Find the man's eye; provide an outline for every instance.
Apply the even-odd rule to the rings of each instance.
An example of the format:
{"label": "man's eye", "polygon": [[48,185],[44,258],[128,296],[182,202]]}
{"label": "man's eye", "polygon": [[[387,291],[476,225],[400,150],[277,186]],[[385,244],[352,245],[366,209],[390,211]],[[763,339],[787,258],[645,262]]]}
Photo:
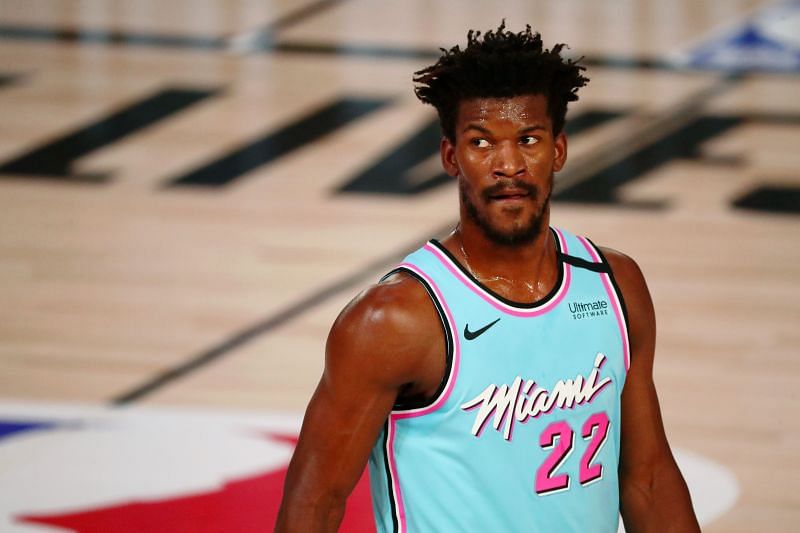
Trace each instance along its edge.
{"label": "man's eye", "polygon": [[537,143],[538,141],[539,140],[532,136],[522,136],[521,139],[522,144],[531,145],[533,145]]}
{"label": "man's eye", "polygon": [[485,139],[480,138],[476,138],[471,141],[471,143],[475,146],[479,148],[485,148],[489,146],[489,142]]}

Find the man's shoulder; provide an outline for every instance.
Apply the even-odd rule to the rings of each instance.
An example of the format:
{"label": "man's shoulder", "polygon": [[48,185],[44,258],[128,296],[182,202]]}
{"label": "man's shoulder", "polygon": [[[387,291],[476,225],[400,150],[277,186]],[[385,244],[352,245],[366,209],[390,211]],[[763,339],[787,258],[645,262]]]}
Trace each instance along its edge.
{"label": "man's shoulder", "polygon": [[428,302],[430,298],[423,284],[409,272],[401,270],[396,270],[391,273],[365,291],[374,302],[383,306],[396,307],[412,310],[417,307]]}
{"label": "man's shoulder", "polygon": [[651,296],[644,276],[637,262],[630,256],[617,250],[600,246],[600,250],[610,267],[625,304],[630,322],[629,327],[633,342],[644,336],[649,336],[650,332],[654,326],[655,318]]}
{"label": "man's shoulder", "polygon": [[604,246],[597,246],[608,263],[616,278],[627,280],[635,280],[639,278],[643,279],[643,275],[637,262],[629,255],[616,249]]}
{"label": "man's shoulder", "polygon": [[619,287],[625,299],[627,300],[643,292],[647,293],[648,291],[644,275],[638,263],[629,255],[613,248],[602,246],[597,246],[608,264]]}
{"label": "man's shoulder", "polygon": [[436,317],[436,311],[424,286],[411,275],[403,272],[394,272],[379,282],[367,288],[354,298],[343,310],[334,324],[332,332],[347,333],[355,335],[370,335],[404,337],[426,336],[440,331],[441,327]]}
{"label": "man's shoulder", "polygon": [[361,378],[396,386],[423,381],[429,371],[433,347],[442,346],[442,327],[436,311],[424,287],[412,277],[406,274],[393,274],[380,282],[364,290],[346,306],[334,323],[329,335],[326,350],[326,366],[331,369],[342,368],[357,369]]}

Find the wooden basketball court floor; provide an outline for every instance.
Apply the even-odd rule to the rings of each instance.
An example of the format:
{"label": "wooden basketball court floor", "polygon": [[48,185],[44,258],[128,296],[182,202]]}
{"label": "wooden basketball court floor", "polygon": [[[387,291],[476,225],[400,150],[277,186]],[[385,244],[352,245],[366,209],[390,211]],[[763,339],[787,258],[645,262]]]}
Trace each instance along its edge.
{"label": "wooden basketball court floor", "polygon": [[[570,111],[570,159],[558,179],[552,222],[634,256],[647,276],[658,314],[659,334],[655,374],[668,435],[673,446],[703,456],[731,471],[739,487],[734,505],[703,527],[708,532],[796,531],[800,520],[800,364],[797,359],[800,342],[800,79],[797,69],[766,68],[738,72],[685,64],[692,51],[782,4],[753,0],[661,2],[657,0],[488,2],[446,0],[389,2],[345,0],[199,2],[3,0],[0,11],[0,404],[151,407],[301,414],[321,372],[325,335],[339,308],[426,238],[447,234],[456,220],[456,189],[439,170],[433,112],[414,100],[410,74],[435,60],[438,47],[464,42],[467,28],[491,29],[504,17],[513,30],[530,23],[549,43],[568,42],[574,56],[584,56],[591,82]],[[799,18],[783,17],[783,36],[800,35]]]}

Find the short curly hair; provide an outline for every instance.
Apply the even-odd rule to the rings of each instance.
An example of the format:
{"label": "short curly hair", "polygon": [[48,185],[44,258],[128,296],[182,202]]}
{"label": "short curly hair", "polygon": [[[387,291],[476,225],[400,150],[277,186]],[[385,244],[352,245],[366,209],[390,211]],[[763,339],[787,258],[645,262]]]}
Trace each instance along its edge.
{"label": "short curly hair", "polygon": [[441,49],[443,54],[435,64],[414,73],[415,93],[420,100],[435,107],[438,113],[442,132],[451,142],[455,142],[455,125],[460,102],[471,98],[504,98],[532,94],[541,94],[547,98],[549,115],[552,121],[554,135],[560,134],[564,127],[568,102],[579,100],[576,92],[590,80],[581,74],[586,69],[578,62],[560,57],[565,44],[557,44],[550,50],[544,48],[540,33],[532,32],[529,24],[524,32],[514,33],[506,30],[504,20],[496,30],[486,32],[481,39],[481,31],[469,30],[467,47],[462,50],[457,45],[449,50]]}

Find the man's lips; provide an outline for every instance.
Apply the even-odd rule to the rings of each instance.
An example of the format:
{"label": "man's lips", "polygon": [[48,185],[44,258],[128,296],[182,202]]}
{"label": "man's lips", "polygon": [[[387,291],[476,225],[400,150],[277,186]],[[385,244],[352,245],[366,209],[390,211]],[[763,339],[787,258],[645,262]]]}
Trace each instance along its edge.
{"label": "man's lips", "polygon": [[487,202],[521,202],[537,198],[538,194],[537,188],[532,184],[527,183],[521,180],[509,180],[504,182],[499,182],[494,184],[483,191],[482,195]]}
{"label": "man's lips", "polygon": [[512,189],[508,190],[505,190],[490,194],[489,197],[490,200],[518,200],[526,198],[531,195],[528,191],[516,189]]}

